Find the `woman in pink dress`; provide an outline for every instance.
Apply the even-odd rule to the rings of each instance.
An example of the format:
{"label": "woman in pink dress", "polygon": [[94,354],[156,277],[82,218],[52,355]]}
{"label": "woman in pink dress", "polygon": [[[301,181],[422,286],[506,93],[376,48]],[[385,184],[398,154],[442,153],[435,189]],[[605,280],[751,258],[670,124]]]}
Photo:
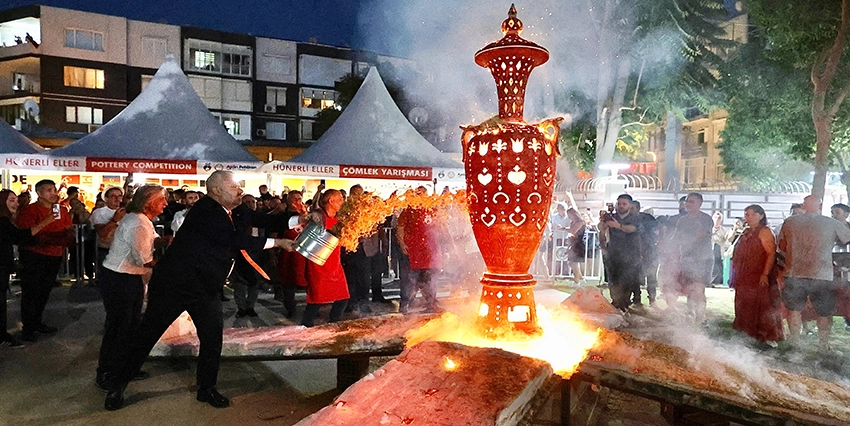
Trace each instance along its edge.
{"label": "woman in pink dress", "polygon": [[765,211],[760,205],[746,206],[744,218],[748,226],[738,241],[732,259],[732,269],[730,281],[735,289],[735,318],[732,328],[745,333],[758,341],[757,347],[764,349],[774,345],[776,341],[784,340],[780,311],[780,296],[774,269],[776,246],[774,235],[767,226]]}

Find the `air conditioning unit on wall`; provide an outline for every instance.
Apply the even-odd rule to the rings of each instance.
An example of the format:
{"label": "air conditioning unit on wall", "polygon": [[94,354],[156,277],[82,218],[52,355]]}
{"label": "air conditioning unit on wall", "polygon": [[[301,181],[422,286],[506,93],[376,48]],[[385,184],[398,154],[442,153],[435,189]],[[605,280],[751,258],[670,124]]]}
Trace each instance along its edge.
{"label": "air conditioning unit on wall", "polygon": [[276,111],[276,106],[274,105],[265,104],[264,111],[268,113],[275,113]]}
{"label": "air conditioning unit on wall", "polygon": [[266,129],[257,129],[256,134],[257,132],[257,136],[264,137],[267,135]]}

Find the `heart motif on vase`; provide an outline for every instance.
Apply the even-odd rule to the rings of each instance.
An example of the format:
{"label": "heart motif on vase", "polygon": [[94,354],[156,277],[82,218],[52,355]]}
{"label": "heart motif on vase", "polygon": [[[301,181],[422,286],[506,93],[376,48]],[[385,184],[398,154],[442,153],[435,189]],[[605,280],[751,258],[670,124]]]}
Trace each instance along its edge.
{"label": "heart motif on vase", "polygon": [[526,172],[519,170],[519,166],[515,166],[514,170],[507,174],[508,180],[516,185],[520,185],[525,181],[526,177]]}
{"label": "heart motif on vase", "polygon": [[492,177],[493,178],[491,174],[487,173],[488,174],[479,174],[478,176],[478,180],[481,184],[486,186],[488,184],[492,181]]}

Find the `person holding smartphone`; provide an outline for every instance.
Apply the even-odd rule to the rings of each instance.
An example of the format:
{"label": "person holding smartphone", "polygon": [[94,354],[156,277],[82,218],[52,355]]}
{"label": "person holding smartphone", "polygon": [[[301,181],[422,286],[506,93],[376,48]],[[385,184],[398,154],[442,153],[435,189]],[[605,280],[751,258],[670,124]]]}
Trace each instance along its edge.
{"label": "person holding smartphone", "polygon": [[20,246],[20,260],[22,265],[21,276],[21,319],[23,325],[21,339],[27,341],[35,341],[38,334],[51,334],[57,332],[58,328],[44,324],[42,316],[62,263],[65,249],[74,243],[74,229],[69,211],[58,204],[59,196],[55,182],[45,179],[36,183],[35,189],[38,197],[36,202],[23,207],[18,214],[16,226],[27,230],[43,222],[48,215],[53,215],[55,220],[40,231],[31,244]]}

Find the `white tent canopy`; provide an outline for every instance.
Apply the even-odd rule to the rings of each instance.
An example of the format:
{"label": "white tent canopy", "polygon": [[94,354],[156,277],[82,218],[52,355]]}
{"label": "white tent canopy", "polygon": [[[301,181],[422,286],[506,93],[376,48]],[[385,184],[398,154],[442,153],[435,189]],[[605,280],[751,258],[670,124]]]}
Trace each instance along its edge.
{"label": "white tent canopy", "polygon": [[351,102],[338,119],[314,145],[289,161],[295,163],[346,165],[398,166],[405,167],[432,167],[463,168],[460,164],[438,150],[419,134],[404,116],[393,101],[376,69],[371,68],[362,85]]}
{"label": "white tent canopy", "polygon": [[12,153],[19,154],[35,154],[43,152],[45,150],[0,118],[0,154],[8,154]]}
{"label": "white tent canopy", "polygon": [[169,55],[148,85],[133,102],[114,118],[94,132],[66,146],[49,152],[51,156],[81,157],[202,160],[228,162],[255,162],[259,161],[228,133],[203,103],[194,90],[173,56]]}

